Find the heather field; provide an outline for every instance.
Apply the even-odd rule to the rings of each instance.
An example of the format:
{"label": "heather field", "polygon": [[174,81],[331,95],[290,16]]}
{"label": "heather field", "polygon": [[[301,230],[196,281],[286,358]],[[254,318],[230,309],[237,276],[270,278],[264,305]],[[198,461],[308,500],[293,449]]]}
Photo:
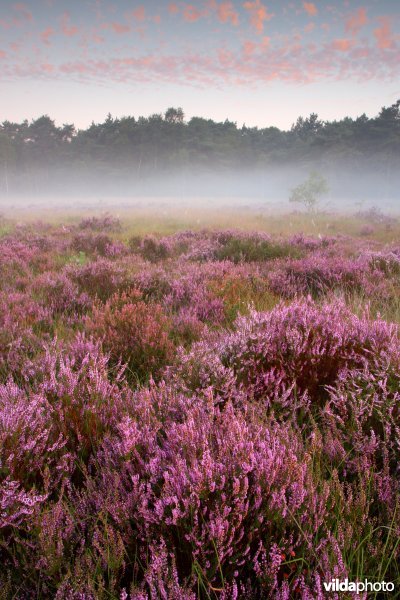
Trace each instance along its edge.
{"label": "heather field", "polygon": [[323,583],[333,579],[395,583],[395,591],[384,596],[393,598],[400,595],[400,344],[400,223],[374,209],[351,216],[289,214],[275,217],[234,214],[230,219],[188,215],[189,230],[184,215],[156,220],[144,215],[59,217],[19,223],[3,217],[0,228],[0,598],[76,600],[195,600],[356,598],[354,594],[326,592]]}

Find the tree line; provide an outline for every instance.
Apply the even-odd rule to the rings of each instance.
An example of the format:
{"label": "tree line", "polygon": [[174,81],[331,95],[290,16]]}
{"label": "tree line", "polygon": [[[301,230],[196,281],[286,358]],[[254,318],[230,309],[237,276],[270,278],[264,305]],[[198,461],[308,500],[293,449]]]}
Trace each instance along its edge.
{"label": "tree line", "polygon": [[98,181],[117,180],[123,176],[139,181],[188,169],[195,169],[201,172],[220,172],[245,169],[266,169],[284,165],[295,165],[306,168],[332,169],[332,165],[356,171],[367,166],[388,176],[398,171],[400,164],[400,100],[393,105],[382,108],[377,116],[370,118],[364,114],[355,119],[347,117],[341,120],[321,121],[315,112],[308,117],[300,117],[287,132],[275,127],[240,127],[233,121],[218,122],[196,116],[187,121],[182,108],[169,108],[165,113],[136,118],[131,116],[114,119],[110,113],[102,123],[93,123],[86,129],[77,130],[73,124],[56,125],[50,117],[45,115],[31,121],[25,120],[20,123],[3,121],[0,126],[0,163],[3,173],[0,177],[0,189],[9,193],[24,191],[38,192],[53,184],[62,174],[70,181],[84,181],[86,176]]}

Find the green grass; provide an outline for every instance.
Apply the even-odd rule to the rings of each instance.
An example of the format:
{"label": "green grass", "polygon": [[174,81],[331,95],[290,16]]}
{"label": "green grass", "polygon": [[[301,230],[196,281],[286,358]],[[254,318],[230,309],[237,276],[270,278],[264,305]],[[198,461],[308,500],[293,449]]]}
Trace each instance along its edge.
{"label": "green grass", "polygon": [[[57,208],[51,211],[43,208],[17,209],[9,210],[5,218],[0,223],[0,235],[4,228],[7,232],[11,227],[11,220],[26,223],[33,223],[41,220],[54,225],[60,224],[75,225],[83,218],[108,212],[114,216],[119,216],[123,224],[123,231],[115,236],[126,241],[132,236],[150,233],[161,235],[169,235],[183,230],[220,229],[230,228],[248,231],[261,231],[276,235],[286,236],[300,232],[309,235],[335,235],[339,234],[363,238],[361,231],[363,226],[369,224],[363,219],[350,215],[322,212],[311,215],[304,212],[272,212],[266,204],[265,210],[240,207],[229,207],[229,199],[224,199],[223,206],[218,199],[214,208],[209,201],[210,208],[176,206],[171,198],[171,205],[161,204],[155,199],[140,199],[148,205],[132,207],[78,209]],[[400,237],[400,223],[393,219],[389,227],[383,223],[372,223],[373,232],[367,239],[382,243],[396,242]]]}

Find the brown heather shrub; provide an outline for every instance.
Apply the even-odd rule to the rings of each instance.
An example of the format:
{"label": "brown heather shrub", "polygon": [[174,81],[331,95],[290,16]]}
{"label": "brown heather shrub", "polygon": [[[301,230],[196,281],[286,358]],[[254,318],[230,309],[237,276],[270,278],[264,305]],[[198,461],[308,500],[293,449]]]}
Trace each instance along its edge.
{"label": "brown heather shrub", "polygon": [[116,293],[103,304],[98,302],[94,304],[92,316],[87,318],[87,331],[102,341],[104,351],[110,354],[111,363],[117,364],[120,360],[127,365],[127,376],[133,381],[143,382],[151,377],[156,378],[162,369],[172,360],[174,347],[169,335],[171,325],[161,306],[155,303],[147,304],[143,301],[141,293],[134,289],[128,292]]}

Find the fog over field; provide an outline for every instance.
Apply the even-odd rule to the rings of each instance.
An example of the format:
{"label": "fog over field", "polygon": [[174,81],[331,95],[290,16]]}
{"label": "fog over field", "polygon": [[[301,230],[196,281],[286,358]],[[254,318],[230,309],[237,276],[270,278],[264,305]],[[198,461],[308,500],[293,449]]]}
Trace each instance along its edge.
{"label": "fog over field", "polygon": [[164,113],[136,119],[132,117],[114,118],[109,114],[103,123],[93,124],[85,130],[76,130],[72,124],[60,127],[48,116],[20,123],[4,122],[0,127],[0,208],[8,213],[14,208],[73,208],[114,209],[153,206],[171,210],[181,207],[234,209],[247,206],[252,209],[287,211],[291,190],[305,180],[311,172],[317,172],[326,180],[327,190],[317,209],[345,211],[374,206],[384,210],[395,210],[400,202],[400,100],[391,106],[382,108],[376,117],[361,116],[355,119],[346,118],[340,121],[324,122],[313,112],[308,118],[299,117],[288,132],[275,127],[249,128],[229,121],[217,122],[197,117],[186,120],[182,108],[170,108]]}
{"label": "fog over field", "polygon": [[[94,175],[88,175],[83,182],[76,182],[72,186],[67,173],[61,174],[52,180],[51,186],[45,192],[7,194],[3,188],[0,198],[0,211],[11,216],[14,209],[19,210],[47,209],[58,210],[73,208],[77,210],[116,211],[121,209],[150,208],[171,211],[178,209],[215,209],[233,210],[246,208],[258,211],[286,212],[295,208],[289,201],[291,189],[308,177],[308,171],[300,168],[277,168],[263,171],[231,171],[220,174],[196,173],[192,170],[174,175],[161,175],[144,182],[137,182],[133,178],[120,181],[105,181],[102,186]],[[400,210],[400,174],[394,174],[389,177],[383,173],[375,173],[366,169],[354,175],[350,172],[332,172],[325,175],[330,189],[318,205],[320,210],[347,212],[374,206],[386,211]]]}

